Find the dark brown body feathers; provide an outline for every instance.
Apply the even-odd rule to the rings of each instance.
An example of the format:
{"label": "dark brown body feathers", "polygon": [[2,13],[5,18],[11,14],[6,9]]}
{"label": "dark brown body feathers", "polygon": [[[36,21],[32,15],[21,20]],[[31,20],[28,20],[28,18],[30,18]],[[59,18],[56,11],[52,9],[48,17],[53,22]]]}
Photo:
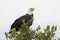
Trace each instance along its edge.
{"label": "dark brown body feathers", "polygon": [[[13,24],[11,25],[11,29],[10,30],[14,28],[16,29],[17,32],[23,23],[22,20],[23,18],[27,24],[31,19],[31,21],[28,26],[31,26],[33,22],[33,14],[31,15],[27,14],[23,16],[22,16],[15,20]],[[11,33],[13,31],[8,32]]]}

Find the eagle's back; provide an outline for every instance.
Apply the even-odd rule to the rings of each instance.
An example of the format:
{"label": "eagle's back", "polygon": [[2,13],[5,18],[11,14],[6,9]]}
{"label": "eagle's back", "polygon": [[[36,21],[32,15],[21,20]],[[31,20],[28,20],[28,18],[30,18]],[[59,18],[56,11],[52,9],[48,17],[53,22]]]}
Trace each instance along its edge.
{"label": "eagle's back", "polygon": [[[20,17],[14,21],[14,23],[11,25],[11,29],[15,28],[17,32],[17,30],[21,27],[22,24],[23,24],[22,20],[24,19],[26,23],[29,22],[31,20],[31,23],[28,26],[31,26],[33,22],[33,14],[32,15],[29,15],[27,14],[21,17]],[[32,20],[31,20],[32,19]]]}

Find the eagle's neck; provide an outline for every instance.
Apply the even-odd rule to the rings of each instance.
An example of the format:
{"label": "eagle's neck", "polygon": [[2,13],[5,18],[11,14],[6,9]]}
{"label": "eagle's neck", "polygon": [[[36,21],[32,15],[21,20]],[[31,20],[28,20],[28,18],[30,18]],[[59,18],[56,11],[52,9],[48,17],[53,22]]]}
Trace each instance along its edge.
{"label": "eagle's neck", "polygon": [[30,15],[34,14],[32,12],[28,12],[29,16]]}

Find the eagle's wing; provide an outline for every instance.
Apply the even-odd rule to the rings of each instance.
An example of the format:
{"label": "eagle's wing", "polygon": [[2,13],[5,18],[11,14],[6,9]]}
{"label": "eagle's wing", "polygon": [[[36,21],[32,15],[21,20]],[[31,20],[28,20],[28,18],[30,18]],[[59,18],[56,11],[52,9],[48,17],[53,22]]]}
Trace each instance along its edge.
{"label": "eagle's wing", "polygon": [[23,18],[27,15],[23,16],[22,16],[15,20],[13,24],[11,25],[11,29],[16,28],[16,29],[20,27],[21,26],[23,22],[22,23],[22,19],[25,19]]}

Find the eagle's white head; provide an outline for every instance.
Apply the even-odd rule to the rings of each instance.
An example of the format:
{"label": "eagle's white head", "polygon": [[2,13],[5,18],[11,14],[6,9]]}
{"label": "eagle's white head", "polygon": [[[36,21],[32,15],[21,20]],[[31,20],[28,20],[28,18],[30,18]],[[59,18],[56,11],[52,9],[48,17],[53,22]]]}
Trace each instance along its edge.
{"label": "eagle's white head", "polygon": [[31,8],[28,10],[28,14],[31,15],[32,15],[34,10],[36,9],[32,8]]}

